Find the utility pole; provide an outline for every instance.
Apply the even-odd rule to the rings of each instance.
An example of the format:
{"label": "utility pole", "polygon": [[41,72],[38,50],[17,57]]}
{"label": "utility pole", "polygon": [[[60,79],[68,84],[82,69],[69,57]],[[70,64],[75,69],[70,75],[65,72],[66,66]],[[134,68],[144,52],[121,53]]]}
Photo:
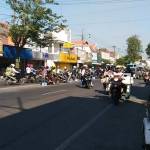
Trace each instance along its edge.
{"label": "utility pole", "polygon": [[82,30],[81,38],[82,44],[82,52],[83,50],[83,46],[84,42],[83,44],[84,37],[83,28]]}
{"label": "utility pole", "polygon": [[114,50],[114,57],[116,63],[116,46],[114,46],[116,45],[112,46]]}

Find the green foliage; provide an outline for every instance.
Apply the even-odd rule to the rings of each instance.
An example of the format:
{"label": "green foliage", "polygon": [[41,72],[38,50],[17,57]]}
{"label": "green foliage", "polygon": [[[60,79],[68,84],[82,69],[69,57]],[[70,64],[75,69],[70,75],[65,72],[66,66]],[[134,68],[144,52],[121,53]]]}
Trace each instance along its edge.
{"label": "green foliage", "polygon": [[116,60],[116,65],[124,65],[124,66],[128,64],[129,62],[130,64],[130,59],[128,55],[123,57],[122,57]]}
{"label": "green foliage", "polygon": [[37,46],[44,47],[49,45],[52,41],[52,37],[51,32],[54,31],[58,32],[59,31],[65,27],[65,21],[62,16],[57,16],[57,14],[52,11],[49,7],[50,4],[54,4],[54,0],[7,0],[7,2],[10,6],[11,8],[14,12],[14,16],[12,16],[12,22],[10,27],[10,31],[9,33],[12,38],[12,39],[16,46],[20,48],[24,47],[25,44],[34,44]]}
{"label": "green foliage", "polygon": [[128,56],[131,62],[134,62],[140,59],[141,59],[141,57],[139,53],[141,52],[141,46],[142,48],[141,43],[141,42],[136,35],[132,36],[127,39],[127,47],[128,45],[127,50]]}
{"label": "green foliage", "polygon": [[150,56],[150,42],[147,46],[146,50],[145,50],[147,55],[148,55],[149,58]]}
{"label": "green foliage", "polygon": [[102,59],[102,62],[105,64],[111,64],[112,62],[110,60],[106,59]]}

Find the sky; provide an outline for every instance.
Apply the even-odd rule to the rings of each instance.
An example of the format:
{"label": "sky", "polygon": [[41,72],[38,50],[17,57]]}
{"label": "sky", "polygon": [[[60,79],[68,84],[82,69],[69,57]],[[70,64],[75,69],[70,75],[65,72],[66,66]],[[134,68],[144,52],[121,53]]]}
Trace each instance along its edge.
{"label": "sky", "polygon": [[[106,48],[113,49],[112,46],[116,45],[116,49],[120,54],[124,55],[126,50],[127,45],[126,42],[127,38],[133,35],[137,35],[141,41],[144,49],[145,49],[147,45],[150,41],[150,0],[56,0],[60,5],[49,5],[58,15],[62,15],[67,21],[67,26],[71,29],[72,35],[72,40],[80,39],[83,31],[84,39],[96,44],[100,48]],[[0,21],[9,20],[11,12],[10,8],[5,4],[5,0],[0,0]]]}

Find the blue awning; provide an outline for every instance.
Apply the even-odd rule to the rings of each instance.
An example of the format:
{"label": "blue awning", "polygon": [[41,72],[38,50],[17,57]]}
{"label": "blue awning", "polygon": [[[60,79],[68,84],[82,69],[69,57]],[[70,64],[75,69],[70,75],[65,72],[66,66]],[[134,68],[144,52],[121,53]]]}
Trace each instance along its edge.
{"label": "blue awning", "polygon": [[[17,55],[16,52],[16,47],[15,46],[3,45],[3,55],[5,58],[16,59]],[[22,59],[32,59],[32,50],[27,48],[22,48],[20,51],[19,57]]]}

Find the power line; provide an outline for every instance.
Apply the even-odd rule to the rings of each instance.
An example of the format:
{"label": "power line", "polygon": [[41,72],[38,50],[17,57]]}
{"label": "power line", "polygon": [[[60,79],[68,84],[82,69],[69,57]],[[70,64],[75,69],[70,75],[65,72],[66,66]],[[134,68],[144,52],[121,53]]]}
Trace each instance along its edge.
{"label": "power line", "polygon": [[0,16],[8,16],[12,17],[12,15],[8,14],[6,14],[0,13]]}
{"label": "power line", "polygon": [[74,24],[70,23],[70,25],[79,25],[77,26],[82,25],[95,25],[99,24],[112,23],[126,23],[135,22],[146,21],[150,21],[150,18],[140,18],[138,19],[133,19],[129,20],[131,19],[125,20],[110,20],[99,22],[90,22],[78,24]]}
{"label": "power line", "polygon": [[61,2],[57,2],[61,5],[81,5],[79,4],[84,5],[86,4],[87,5],[91,4],[90,5],[92,4],[97,5],[112,4],[120,4],[125,3],[140,2],[145,2],[149,0],[129,0],[123,1],[119,0],[115,1],[114,0],[110,0],[108,1],[75,1]]}

